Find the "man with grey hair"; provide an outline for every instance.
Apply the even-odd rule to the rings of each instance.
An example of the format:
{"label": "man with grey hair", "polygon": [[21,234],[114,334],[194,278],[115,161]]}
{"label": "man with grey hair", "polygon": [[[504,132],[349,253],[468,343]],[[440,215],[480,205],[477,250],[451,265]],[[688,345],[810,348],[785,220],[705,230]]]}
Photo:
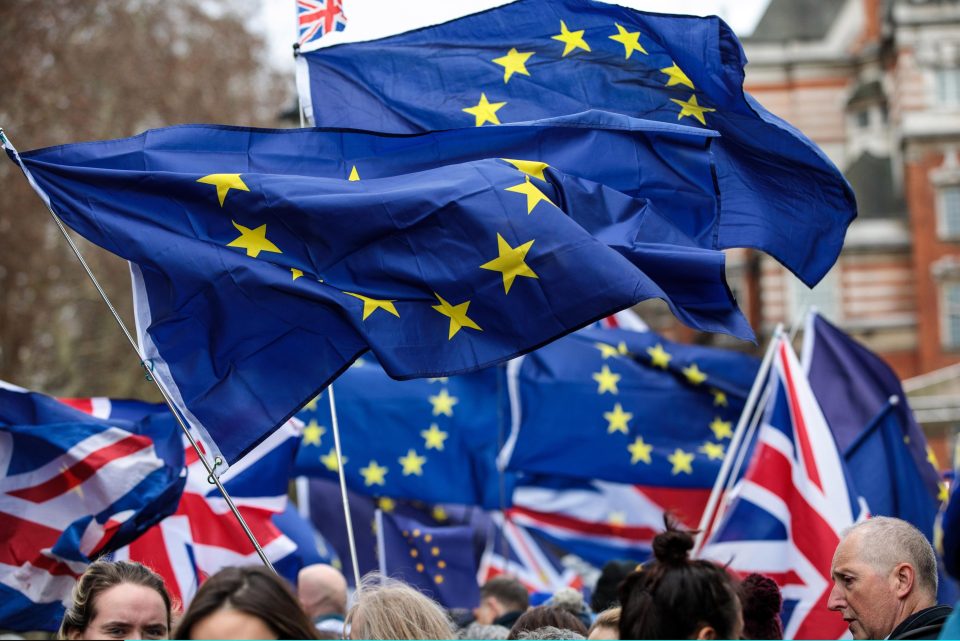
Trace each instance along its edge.
{"label": "man with grey hair", "polygon": [[347,600],[347,584],[343,575],[338,569],[326,564],[314,564],[302,568],[298,575],[297,593],[302,607],[319,632],[333,633],[338,638],[343,637]]}
{"label": "man with grey hair", "polygon": [[855,639],[936,639],[951,610],[949,606],[937,606],[937,564],[933,548],[921,532],[906,521],[889,517],[874,517],[846,529],[834,555],[831,569],[834,585],[828,600],[828,609],[840,612]]}

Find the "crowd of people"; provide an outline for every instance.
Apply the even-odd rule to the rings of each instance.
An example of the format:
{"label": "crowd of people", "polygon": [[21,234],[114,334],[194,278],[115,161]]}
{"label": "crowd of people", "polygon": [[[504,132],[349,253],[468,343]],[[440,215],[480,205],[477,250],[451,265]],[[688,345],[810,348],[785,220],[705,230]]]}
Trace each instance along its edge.
{"label": "crowd of people", "polygon": [[[481,586],[479,604],[470,612],[450,612],[417,590],[397,580],[375,574],[367,575],[350,598],[343,574],[328,565],[309,566],[301,570],[295,592],[282,578],[263,566],[226,568],[207,579],[181,615],[158,575],[139,563],[99,561],[90,566],[79,580],[60,629],[59,638],[192,639],[670,639],[775,639],[784,636],[780,618],[782,597],[773,579],[754,574],[740,580],[716,562],[689,557],[694,543],[691,534],[669,526],[653,541],[653,559],[639,566],[623,562],[607,563],[588,606],[578,590],[562,589],[541,605],[531,608],[527,590],[514,578],[500,575]],[[937,604],[937,563],[931,546],[916,528],[898,519],[879,517],[854,525],[843,535],[832,564],[834,583],[827,606],[845,620],[855,639],[929,639],[959,631],[948,606]]]}

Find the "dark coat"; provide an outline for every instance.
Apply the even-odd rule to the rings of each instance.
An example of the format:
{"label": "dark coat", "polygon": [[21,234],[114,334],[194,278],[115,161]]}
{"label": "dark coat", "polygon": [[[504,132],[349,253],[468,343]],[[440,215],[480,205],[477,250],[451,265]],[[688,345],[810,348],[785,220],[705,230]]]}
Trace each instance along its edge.
{"label": "dark coat", "polygon": [[944,624],[953,610],[950,606],[938,605],[920,611],[912,615],[900,623],[889,635],[888,639],[937,639]]}

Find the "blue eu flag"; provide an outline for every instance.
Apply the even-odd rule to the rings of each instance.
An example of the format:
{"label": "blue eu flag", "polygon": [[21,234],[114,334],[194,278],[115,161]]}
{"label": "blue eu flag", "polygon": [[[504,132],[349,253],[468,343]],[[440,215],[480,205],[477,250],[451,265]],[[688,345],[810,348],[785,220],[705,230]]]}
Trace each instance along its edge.
{"label": "blue eu flag", "polygon": [[[770,253],[811,287],[826,273],[839,255],[846,228],[857,212],[852,188],[822,151],[792,126],[765,109],[743,90],[745,55],[735,35],[721,19],[646,13],[590,0],[522,0],[457,20],[374,41],[331,46],[301,55],[310,86],[302,99],[312,106],[312,118],[318,126],[351,127],[398,133],[508,123],[598,109],[649,119],[716,129],[722,136],[715,144],[717,179],[723,202],[719,225],[703,227],[705,247],[754,247]],[[607,150],[594,147],[600,163]]]}
{"label": "blue eu flag", "polygon": [[510,437],[501,456],[508,470],[605,480],[623,483],[683,488],[712,487],[759,364],[754,358],[731,351],[672,343],[652,333],[617,330],[582,330],[511,363],[508,369],[514,420]]}
{"label": "blue eu flag", "polygon": [[[134,138],[51,148],[17,156],[53,209],[82,236],[131,261],[141,350],[186,417],[230,463],[238,458],[315,395],[362,353],[370,348],[393,378],[433,377],[475,370],[528,351],[588,322],[646,298],[661,297],[691,326],[753,336],[725,284],[723,253],[701,248],[649,202],[535,162],[487,158],[372,179],[348,180],[339,169],[343,157],[318,155],[316,150],[354,140],[342,132],[257,130],[208,126],[185,126],[150,132]],[[525,127],[530,146],[546,134],[538,127]],[[405,139],[395,136],[382,145],[401,145]]]}
{"label": "blue eu flag", "polygon": [[[417,500],[429,503],[453,503],[482,506],[495,509],[501,507],[500,475],[496,467],[496,456],[507,429],[501,423],[509,413],[503,371],[496,367],[463,376],[397,381],[390,378],[373,358],[363,357],[337,379],[335,390],[347,486],[363,494]],[[327,395],[323,393],[307,405],[297,416],[306,424],[296,463],[295,474],[334,479],[338,476]],[[513,475],[505,479],[504,496],[509,498]]]}

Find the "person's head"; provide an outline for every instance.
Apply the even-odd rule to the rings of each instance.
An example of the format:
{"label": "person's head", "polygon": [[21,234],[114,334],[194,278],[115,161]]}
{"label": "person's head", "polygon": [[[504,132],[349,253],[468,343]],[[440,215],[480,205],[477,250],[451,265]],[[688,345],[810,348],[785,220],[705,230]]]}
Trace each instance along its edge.
{"label": "person's head", "polygon": [[399,581],[376,574],[370,574],[363,578],[355,596],[355,602],[348,612],[345,621],[350,627],[350,636],[354,639],[447,639],[454,637],[453,627],[445,612],[438,604],[415,589]]}
{"label": "person's head", "polygon": [[620,639],[619,632],[621,609],[620,607],[614,607],[601,612],[596,618],[588,631],[587,638],[591,640],[615,640]]}
{"label": "person's head", "polygon": [[901,622],[915,612],[935,605],[938,584],[936,558],[931,545],[920,531],[906,521],[889,517],[875,517],[850,527],[845,531],[834,555],[831,571],[834,583],[828,602],[830,609],[841,613],[855,639],[884,638]]}
{"label": "person's head", "polygon": [[591,614],[580,591],[569,587],[565,587],[560,589],[549,598],[544,605],[559,607],[571,613],[583,623],[585,627],[589,627],[591,623]]}
{"label": "person's head", "polygon": [[693,546],[693,539],[690,533],[677,530],[668,524],[667,530],[654,537],[653,548],[655,560],[629,576],[622,585],[620,593],[621,611],[619,632],[622,639],[739,639],[742,627],[740,607],[733,580],[723,568],[707,560],[691,560],[688,555]]}
{"label": "person's head", "polygon": [[540,641],[575,641],[585,639],[584,635],[565,628],[559,628],[552,626],[545,626],[543,627],[524,631],[520,633],[519,640]]}
{"label": "person's head", "polygon": [[523,613],[514,624],[507,638],[513,640],[521,638],[521,634],[548,627],[570,630],[585,638],[587,633],[587,627],[574,615],[568,611],[558,606],[549,606],[545,605],[532,608]]}
{"label": "person's head", "polygon": [[592,595],[590,605],[593,612],[600,612],[619,605],[619,588],[624,579],[636,569],[637,565],[636,561],[618,560],[613,560],[608,562],[603,566]]}
{"label": "person's head", "polygon": [[300,602],[308,617],[312,619],[329,614],[344,616],[346,612],[347,596],[347,583],[342,573],[332,566],[325,564],[314,564],[305,567],[299,572],[297,582],[297,591]]}
{"label": "person's head", "polygon": [[780,615],[782,604],[782,595],[774,579],[755,573],[749,575],[741,581],[738,587],[738,596],[740,600],[743,614],[744,627],[742,636],[746,639],[782,639],[783,633]]}
{"label": "person's head", "polygon": [[499,576],[487,581],[480,589],[480,603],[474,611],[475,618],[478,623],[487,625],[492,623],[501,616],[510,612],[527,610],[529,603],[529,595],[526,589],[517,579],[505,576]]}
{"label": "person's head", "polygon": [[274,572],[262,566],[224,568],[207,579],[200,587],[178,625],[175,636],[179,639],[209,639],[213,638],[252,639],[316,639],[315,629],[286,583]]}
{"label": "person's head", "polygon": [[486,640],[503,640],[507,639],[509,633],[509,629],[503,626],[497,625],[484,625],[474,622],[462,629],[458,634],[460,639],[464,639],[481,641]]}
{"label": "person's head", "polygon": [[80,577],[73,590],[72,603],[65,613],[59,632],[59,639],[168,639],[171,632],[171,600],[161,577],[140,563],[97,561],[90,565]]}

